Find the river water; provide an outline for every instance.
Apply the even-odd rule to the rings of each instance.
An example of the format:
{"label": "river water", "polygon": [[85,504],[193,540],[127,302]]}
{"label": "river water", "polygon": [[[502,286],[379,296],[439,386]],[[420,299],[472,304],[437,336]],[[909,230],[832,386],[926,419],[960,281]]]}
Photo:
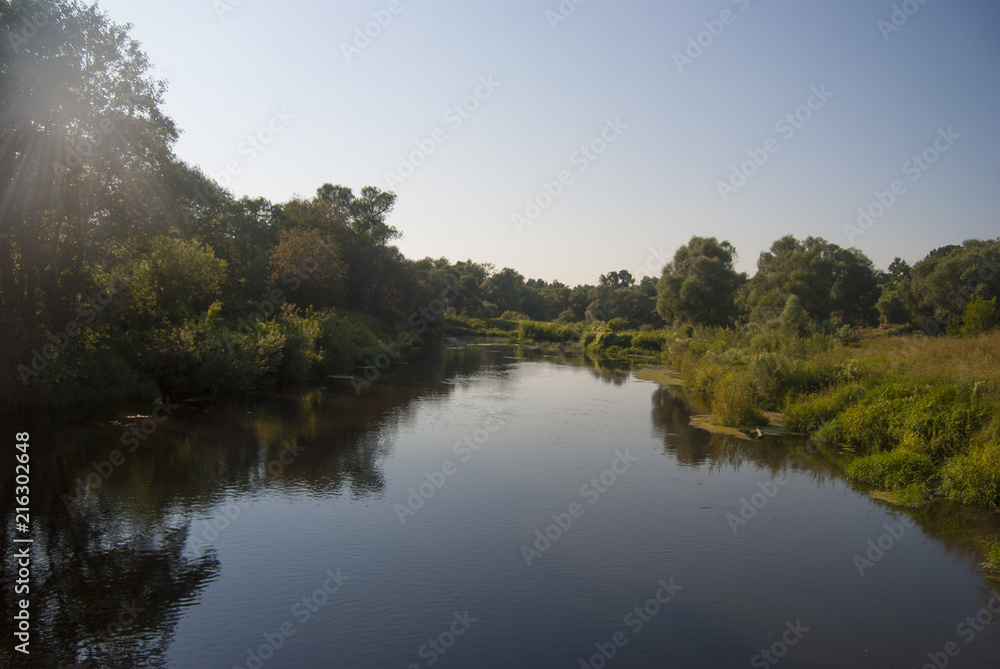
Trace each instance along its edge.
{"label": "river water", "polygon": [[686,400],[629,370],[494,342],[449,341],[420,359],[391,369],[361,394],[342,382],[265,399],[173,409],[164,421],[132,419],[111,411],[79,416],[16,417],[15,430],[31,430],[32,620],[31,656],[13,652],[14,556],[13,463],[0,474],[4,520],[4,639],[0,664],[29,667],[327,668],[520,667],[986,667],[1000,663],[1000,602],[982,568],[977,540],[997,527],[996,514],[946,505],[920,510],[895,509],[852,488],[816,449],[796,439],[737,440],[691,428]]}

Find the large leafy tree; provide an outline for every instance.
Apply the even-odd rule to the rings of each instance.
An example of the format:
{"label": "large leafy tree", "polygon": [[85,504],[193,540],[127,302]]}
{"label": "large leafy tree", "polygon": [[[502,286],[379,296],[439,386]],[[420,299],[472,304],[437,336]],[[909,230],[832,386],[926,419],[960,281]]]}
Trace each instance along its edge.
{"label": "large leafy tree", "polygon": [[746,279],[746,275],[735,272],[734,263],[737,256],[735,248],[727,241],[720,242],[714,237],[708,238],[693,236],[687,245],[681,246],[675,253],[673,260],[665,266],[657,288],[657,311],[666,323],[682,322],[723,327],[733,322],[737,318],[736,294]]}
{"label": "large leafy tree", "polygon": [[759,320],[771,320],[779,317],[785,307],[789,296],[795,296],[811,319],[821,321],[837,316],[855,324],[873,323],[876,314],[875,306],[880,294],[876,272],[870,259],[857,249],[844,249],[821,238],[809,237],[800,241],[789,235],[774,242],[770,250],[762,253],[758,261],[758,271],[748,283],[747,305],[752,318]]}
{"label": "large leafy tree", "polygon": [[409,308],[411,288],[415,280],[413,263],[404,258],[397,248],[388,244],[401,236],[400,232],[385,221],[395,204],[396,194],[370,186],[362,188],[357,196],[349,187],[327,183],[318,188],[315,196],[309,200],[295,199],[281,206],[280,227],[288,228],[297,227],[312,229],[331,236],[339,250],[343,261],[347,300],[350,306],[366,310],[377,310],[385,308]]}
{"label": "large leafy tree", "polygon": [[271,280],[280,287],[289,301],[300,306],[311,306],[321,308],[339,306],[342,301],[342,284],[344,276],[344,268],[336,244],[330,236],[325,236],[317,230],[297,228],[280,232],[278,243],[271,252],[269,263],[272,270]]}
{"label": "large leafy tree", "polygon": [[488,278],[484,285],[488,301],[496,305],[501,314],[506,311],[520,311],[522,307],[522,301],[525,288],[523,275],[511,268],[504,268]]}
{"label": "large leafy tree", "polygon": [[72,2],[32,1],[0,2],[0,144],[0,307],[25,322],[58,320],[88,286],[88,267],[100,260],[108,239],[141,235],[149,225],[165,225],[173,216],[173,200],[164,193],[173,158],[170,147],[178,135],[174,125],[160,110],[166,84],[149,76],[150,64],[125,26],[115,25],[95,7]]}
{"label": "large leafy tree", "polygon": [[976,296],[986,299],[1000,296],[1000,239],[992,240],[967,240],[961,246],[951,245],[933,250],[923,259],[915,264],[910,272],[916,315],[923,320],[929,320],[943,326],[950,319],[961,315],[970,301]]}

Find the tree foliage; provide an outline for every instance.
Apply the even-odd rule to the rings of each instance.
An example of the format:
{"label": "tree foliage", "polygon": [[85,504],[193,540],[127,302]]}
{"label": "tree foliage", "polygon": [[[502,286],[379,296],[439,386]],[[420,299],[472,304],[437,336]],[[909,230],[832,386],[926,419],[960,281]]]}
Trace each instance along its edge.
{"label": "tree foliage", "polygon": [[677,250],[672,261],[665,266],[656,290],[657,294],[656,309],[666,323],[687,323],[716,326],[723,326],[734,322],[737,316],[736,298],[737,292],[746,279],[745,275],[739,274],[733,269],[737,250],[727,241],[720,242],[714,237],[706,238],[695,236],[688,243]]}
{"label": "tree foliage", "polygon": [[818,322],[838,317],[849,323],[860,325],[873,323],[876,315],[875,308],[880,291],[873,263],[858,249],[844,249],[821,238],[809,237],[800,241],[789,235],[778,240],[758,258],[758,271],[748,283],[747,306],[751,319],[765,321],[778,318],[790,295],[795,295],[810,318]]}

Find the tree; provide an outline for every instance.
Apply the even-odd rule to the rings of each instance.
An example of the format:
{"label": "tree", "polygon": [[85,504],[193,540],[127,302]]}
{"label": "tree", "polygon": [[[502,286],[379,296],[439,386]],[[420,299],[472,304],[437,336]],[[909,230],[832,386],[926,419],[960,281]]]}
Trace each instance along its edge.
{"label": "tree", "polygon": [[[99,261],[105,249],[98,243],[110,237],[143,236],[152,225],[173,217],[173,201],[165,177],[173,163],[171,146],[178,136],[174,123],[160,112],[166,84],[148,77],[149,62],[125,27],[113,24],[96,8],[69,2],[31,0],[0,3],[0,110],[0,257],[0,306],[24,319],[58,319],[82,290],[89,290],[87,266]],[[33,16],[46,16],[46,21],[29,40],[20,35]]]}
{"label": "tree", "polygon": [[781,326],[787,332],[797,337],[802,337],[807,335],[812,331],[813,324],[798,298],[794,295],[790,295],[782,312],[780,319]]}
{"label": "tree", "polygon": [[280,232],[278,243],[271,252],[269,261],[272,282],[279,285],[290,301],[298,305],[322,308],[341,305],[343,301],[343,288],[344,268],[336,244],[330,236],[311,229],[293,229]]}
{"label": "tree", "polygon": [[736,318],[738,313],[735,299],[737,292],[746,279],[745,274],[738,274],[734,268],[737,250],[727,241],[719,242],[715,237],[707,238],[695,236],[688,243],[677,250],[672,261],[665,266],[656,290],[657,294],[656,310],[667,324],[682,323],[722,326],[732,323]]}
{"label": "tree", "polygon": [[227,265],[223,260],[216,258],[212,249],[193,242],[160,236],[152,239],[147,248],[137,252],[126,265],[127,291],[112,304],[113,310],[120,315],[123,324],[128,327],[149,328],[165,326],[171,323],[179,324],[185,319],[203,314],[219,296],[226,274]]}
{"label": "tree", "polygon": [[903,324],[911,322],[912,318],[912,311],[901,291],[895,288],[886,288],[883,291],[876,305],[878,311],[880,316],[880,321],[884,324]]}
{"label": "tree", "polygon": [[599,279],[600,285],[609,286],[614,289],[633,286],[635,284],[635,280],[631,273],[625,270],[613,271],[605,275],[601,275]]}
{"label": "tree", "polygon": [[933,250],[923,259],[915,264],[911,271],[911,283],[916,315],[923,319],[933,319],[943,324],[950,318],[961,316],[970,300],[977,295],[987,299],[1000,296],[1000,239],[994,240],[966,240],[961,246],[953,245]]}
{"label": "tree", "polygon": [[489,277],[483,286],[488,301],[496,305],[499,312],[514,311],[520,311],[524,288],[524,277],[514,269],[507,267]]}
{"label": "tree", "polygon": [[977,294],[968,304],[962,316],[962,321],[960,333],[963,337],[975,336],[992,328],[997,323],[996,305],[998,300],[994,297],[987,299]]}
{"label": "tree", "polygon": [[775,241],[770,250],[762,253],[758,261],[758,271],[748,283],[747,306],[753,319],[763,321],[777,319],[786,304],[789,295],[795,295],[811,319],[819,322],[840,316],[847,322],[859,325],[874,322],[876,314],[875,307],[880,291],[873,263],[858,249],[844,249],[821,238],[809,237],[801,242],[790,235]]}

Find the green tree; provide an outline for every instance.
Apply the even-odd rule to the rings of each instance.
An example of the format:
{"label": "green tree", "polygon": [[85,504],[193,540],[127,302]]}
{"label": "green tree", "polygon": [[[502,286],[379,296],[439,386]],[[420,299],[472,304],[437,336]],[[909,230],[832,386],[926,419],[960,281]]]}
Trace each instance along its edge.
{"label": "green tree", "polygon": [[813,329],[814,324],[802,306],[798,298],[794,295],[790,295],[787,299],[785,307],[782,312],[780,319],[781,328],[796,337],[803,337],[809,335]]}
{"label": "green tree", "polygon": [[626,270],[619,271],[612,271],[605,275],[601,275],[599,279],[600,285],[610,286],[615,289],[634,286],[635,280],[631,273]]}
{"label": "green tree", "polygon": [[[25,320],[61,320],[81,292],[93,289],[89,267],[103,260],[107,239],[148,235],[151,228],[165,231],[166,221],[172,219],[174,199],[168,187],[173,157],[170,149],[178,134],[174,124],[160,111],[166,84],[148,77],[149,62],[124,26],[113,24],[95,7],[72,2],[30,1],[0,2],[0,107],[3,111],[0,129],[0,184],[4,193],[0,214],[0,308]],[[42,14],[48,19],[30,39],[20,35],[25,23]]]}
{"label": "green tree", "polygon": [[979,294],[971,299],[963,312],[960,333],[963,337],[974,336],[990,329],[997,323],[996,307],[997,301],[995,297],[987,299]]}
{"label": "green tree", "polygon": [[994,240],[967,240],[961,245],[952,245],[935,249],[913,266],[911,273],[912,292],[915,303],[915,315],[922,320],[940,324],[946,323],[949,319],[961,316],[970,300],[977,295],[987,299],[1000,296],[1000,239]]}
{"label": "green tree", "polygon": [[727,241],[719,242],[715,237],[707,238],[695,236],[688,243],[677,250],[672,261],[665,266],[656,290],[657,294],[656,310],[667,324],[682,323],[722,326],[734,323],[738,313],[735,298],[740,287],[746,280],[745,275],[737,273],[734,268],[737,250]]}
{"label": "green tree", "polygon": [[858,249],[844,249],[821,238],[809,237],[801,242],[790,235],[775,241],[770,250],[762,253],[758,261],[758,271],[748,283],[747,306],[752,319],[763,321],[778,318],[785,306],[789,295],[795,295],[809,316],[817,323],[839,316],[853,324],[860,325],[874,322],[876,316],[875,305],[881,293],[873,263]]}
{"label": "green tree", "polygon": [[297,305],[324,308],[339,306],[343,301],[343,290],[344,268],[336,245],[331,236],[325,235],[314,229],[293,229],[280,232],[278,243],[271,252],[269,264],[272,271],[271,280],[283,290],[288,300]]}
{"label": "green tree", "polygon": [[202,315],[221,295],[220,291],[226,277],[227,266],[224,260],[216,258],[212,249],[195,242],[160,236],[150,240],[148,247],[135,252],[125,264],[128,290],[112,304],[113,310],[118,313],[124,326],[148,329],[182,323],[186,319]]}
{"label": "green tree", "polygon": [[514,269],[507,267],[489,277],[484,284],[484,290],[488,302],[495,304],[500,313],[508,311],[521,311],[521,306],[524,290],[524,277]]}

